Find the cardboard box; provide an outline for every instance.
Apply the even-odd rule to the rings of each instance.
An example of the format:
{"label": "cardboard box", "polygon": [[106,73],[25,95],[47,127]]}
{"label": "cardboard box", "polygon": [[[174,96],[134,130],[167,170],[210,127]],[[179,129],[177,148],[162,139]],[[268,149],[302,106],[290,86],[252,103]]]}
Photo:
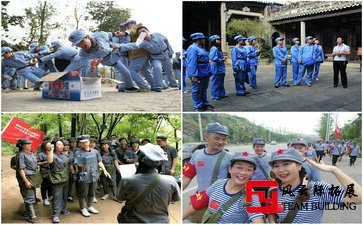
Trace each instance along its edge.
{"label": "cardboard box", "polygon": [[101,77],[81,77],[78,72],[73,72],[65,73],[59,72],[57,73],[51,73],[46,76],[42,77],[39,81],[43,82],[42,98],[57,99],[70,100],[77,101],[93,99],[102,97],[101,92]]}

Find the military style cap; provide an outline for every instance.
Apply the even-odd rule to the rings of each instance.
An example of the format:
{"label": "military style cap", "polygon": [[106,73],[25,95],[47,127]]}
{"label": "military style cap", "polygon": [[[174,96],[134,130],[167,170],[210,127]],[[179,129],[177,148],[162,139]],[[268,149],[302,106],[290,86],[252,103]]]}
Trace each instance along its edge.
{"label": "military style cap", "polygon": [[166,153],[160,146],[151,144],[152,143],[149,143],[143,146],[140,146],[140,151],[142,154],[139,159],[141,161],[147,165],[150,166],[154,167],[162,165],[164,162],[168,161],[168,158]]}
{"label": "military style cap", "polygon": [[100,144],[102,145],[103,144],[110,144],[110,141],[107,139],[103,139]]}
{"label": "military style cap", "polygon": [[145,29],[148,31],[149,31],[148,28],[142,25],[140,25],[136,30],[137,35],[139,31],[139,30],[144,28]]}
{"label": "military style cap", "polygon": [[63,145],[69,145],[69,144],[68,140],[63,140]]}
{"label": "military style cap", "polygon": [[301,40],[298,38],[293,38],[292,41],[294,44],[295,42]]}
{"label": "military style cap", "polygon": [[32,42],[29,46],[30,49],[33,49],[39,45],[38,42]]}
{"label": "military style cap", "polygon": [[245,37],[241,35],[238,35],[234,37],[234,40],[237,41],[243,40],[247,40],[247,38],[245,38]]}
{"label": "military style cap", "polygon": [[292,146],[295,145],[305,145],[303,146],[307,147],[309,143],[305,140],[300,138],[296,138],[298,139],[293,140],[291,144]]}
{"label": "military style cap", "polygon": [[72,41],[72,46],[75,46],[80,43],[83,39],[83,38],[87,36],[86,32],[84,32],[86,31],[82,29],[78,29],[70,33],[69,37],[68,35],[68,39],[71,43]]}
{"label": "military style cap", "polygon": [[253,41],[251,40],[256,40],[256,37],[252,36],[251,36],[246,40],[249,42]]}
{"label": "military style cap", "polygon": [[68,142],[76,142],[77,141],[75,137],[70,137],[69,139],[68,137]]}
{"label": "military style cap", "polygon": [[194,33],[190,35],[190,38],[193,40],[202,39],[206,39],[207,37],[203,35],[205,34],[198,32],[196,33]]}
{"label": "military style cap", "polygon": [[136,138],[134,138],[130,141],[130,145],[135,144],[133,143],[137,143],[140,144],[140,140]]}
{"label": "military style cap", "polygon": [[81,143],[90,141],[90,135],[82,135],[78,137],[78,141]]}
{"label": "military style cap", "polygon": [[207,134],[208,133],[216,133],[225,135],[230,136],[229,131],[227,127],[218,123],[209,123],[206,127]]}
{"label": "military style cap", "polygon": [[135,24],[136,24],[136,20],[135,19],[131,19],[131,18],[127,20],[124,24],[124,26],[126,26],[132,23]]}
{"label": "military style cap", "polygon": [[51,140],[50,139],[50,137],[46,136],[44,136],[42,140],[43,141]]}
{"label": "military style cap", "polygon": [[276,43],[281,40],[283,40],[285,39],[281,37],[277,37],[275,40]]}
{"label": "military style cap", "polygon": [[313,39],[313,37],[311,36],[307,36],[305,39],[305,41],[310,40],[308,39]]}
{"label": "military style cap", "polygon": [[18,140],[18,142],[20,145],[25,144],[30,144],[33,142],[27,138],[22,138]]}
{"label": "military style cap", "polygon": [[118,25],[121,27],[127,26],[126,25],[125,26],[126,22],[122,22]]}
{"label": "military style cap", "polygon": [[265,145],[265,140],[262,138],[255,138],[253,141],[253,145]]}
{"label": "military style cap", "polygon": [[51,43],[52,48],[53,47],[59,45],[61,45],[61,42],[58,40],[52,40]]}
{"label": "military style cap", "polygon": [[313,38],[313,41],[318,40],[320,39],[317,38]]}
{"label": "military style cap", "polygon": [[221,37],[217,35],[211,35],[213,36],[209,37],[209,41],[213,41],[219,39],[220,41]]}
{"label": "military style cap", "polygon": [[230,161],[231,164],[237,161],[245,161],[253,164],[255,167],[256,169],[257,165],[256,160],[255,160],[253,155],[247,152],[237,152],[236,154],[235,152]]}
{"label": "military style cap", "polygon": [[14,51],[9,47],[2,47],[1,50],[1,56],[2,56],[6,53]]}
{"label": "military style cap", "polygon": [[157,134],[156,140],[165,140],[163,141],[167,140],[167,136],[163,134],[159,134],[158,136]]}
{"label": "military style cap", "polygon": [[300,154],[297,150],[291,148],[283,150],[281,149],[280,149],[276,151],[271,154],[271,161],[269,161],[270,166],[273,166],[273,162],[279,160],[284,160],[293,161],[302,164],[303,160],[302,156]]}
{"label": "military style cap", "polygon": [[94,137],[90,137],[89,141],[92,142],[97,142],[97,139]]}

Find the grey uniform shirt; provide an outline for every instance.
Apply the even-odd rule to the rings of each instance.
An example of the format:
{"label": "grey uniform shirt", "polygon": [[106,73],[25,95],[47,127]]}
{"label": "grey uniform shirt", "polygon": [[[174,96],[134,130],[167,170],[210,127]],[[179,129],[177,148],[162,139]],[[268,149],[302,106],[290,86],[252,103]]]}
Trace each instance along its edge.
{"label": "grey uniform shirt", "polygon": [[70,158],[66,155],[62,153],[58,155],[59,154],[53,153],[53,163],[50,164],[52,170],[59,170],[65,168],[69,169],[70,164],[71,164]]}
{"label": "grey uniform shirt", "polygon": [[166,162],[162,165],[162,169],[161,173],[166,174],[170,174],[170,170],[172,166],[173,159],[177,157],[177,152],[175,148],[168,145],[163,148],[164,152],[166,152],[168,157],[168,161]]}
{"label": "grey uniform shirt", "polygon": [[79,157],[88,157],[92,156],[95,157],[95,160],[85,166],[82,166],[78,165],[78,177],[80,182],[89,183],[97,182],[97,181],[99,177],[98,163],[102,161],[102,159],[98,151],[94,149],[91,149],[87,151],[84,151],[80,149],[75,152],[75,157],[74,155],[75,161],[75,165],[76,163],[76,159]]}
{"label": "grey uniform shirt", "polygon": [[[24,152],[25,151],[20,151],[18,154],[17,161],[16,165],[17,169],[23,169],[25,173],[25,175],[34,175],[36,172],[38,167],[37,164],[37,160],[35,156],[32,152],[28,153]],[[22,182],[22,180],[18,171],[16,173],[17,180]]]}
{"label": "grey uniform shirt", "polygon": [[[135,206],[136,210],[127,213],[127,223],[169,223],[168,207],[171,201],[176,201],[180,200],[180,190],[178,185],[174,177],[165,175],[160,175],[161,177],[160,182],[150,194],[142,201]],[[157,173],[153,172],[154,173],[142,173],[136,174],[132,176],[123,178],[120,182],[119,189],[118,188],[117,198],[122,201],[126,201],[126,205],[134,199],[136,199],[147,187],[152,181]]]}
{"label": "grey uniform shirt", "polygon": [[[38,151],[37,161],[40,162],[46,162],[47,160],[47,154],[43,151],[39,152]],[[42,175],[47,174],[49,171],[50,167],[48,163],[44,164],[40,166],[40,171]]]}

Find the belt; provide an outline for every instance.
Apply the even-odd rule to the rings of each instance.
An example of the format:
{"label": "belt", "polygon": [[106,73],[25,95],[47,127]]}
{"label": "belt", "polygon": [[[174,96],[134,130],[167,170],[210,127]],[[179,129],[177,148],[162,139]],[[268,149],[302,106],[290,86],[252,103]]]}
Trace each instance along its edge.
{"label": "belt", "polygon": [[154,54],[150,54],[153,55],[160,55],[164,54],[167,50],[167,47],[166,49],[162,51],[160,53]]}
{"label": "belt", "polygon": [[79,53],[77,53],[73,55],[69,60],[70,61]]}
{"label": "belt", "polygon": [[29,65],[16,69],[18,71],[27,67],[34,66],[32,65]]}
{"label": "belt", "polygon": [[238,60],[246,60],[246,58],[235,58]]}
{"label": "belt", "polygon": [[209,62],[199,62],[198,60],[197,64],[209,64]]}

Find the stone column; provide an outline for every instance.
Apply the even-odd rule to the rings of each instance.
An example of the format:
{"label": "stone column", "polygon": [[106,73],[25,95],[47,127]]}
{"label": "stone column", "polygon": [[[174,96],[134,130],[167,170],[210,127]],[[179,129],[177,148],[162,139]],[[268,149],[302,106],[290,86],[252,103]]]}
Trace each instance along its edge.
{"label": "stone column", "polygon": [[226,6],[224,2],[222,3],[221,4],[220,10],[221,26],[221,34],[220,34],[222,39],[221,40],[221,46],[222,52],[227,53],[226,30]]}
{"label": "stone column", "polygon": [[300,39],[301,41],[300,42],[302,46],[305,42],[306,32],[305,23],[304,21],[300,21]]}

